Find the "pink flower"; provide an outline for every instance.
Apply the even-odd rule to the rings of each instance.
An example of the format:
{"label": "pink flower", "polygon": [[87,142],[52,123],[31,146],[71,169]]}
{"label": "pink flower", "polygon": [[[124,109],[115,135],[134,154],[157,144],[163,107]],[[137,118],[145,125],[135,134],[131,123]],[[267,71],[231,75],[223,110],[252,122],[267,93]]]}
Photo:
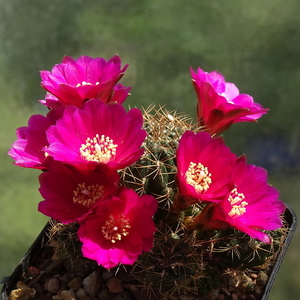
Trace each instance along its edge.
{"label": "pink flower", "polygon": [[129,94],[129,92],[131,89],[131,87],[125,87],[120,83],[119,83],[114,87],[113,92],[111,96],[110,102],[116,102],[121,104],[125,101]]}
{"label": "pink flower", "polygon": [[9,151],[8,154],[15,160],[15,164],[22,167],[41,169],[47,169],[52,159],[45,151],[49,144],[46,135],[46,131],[50,126],[55,124],[56,119],[59,118],[59,111],[50,111],[46,117],[42,115],[34,115],[30,117],[27,127],[21,127],[16,130],[16,134],[18,139],[13,143],[12,147]]}
{"label": "pink flower", "polygon": [[[128,65],[121,68],[121,61],[120,57],[116,55],[107,61],[102,58],[94,58],[87,56],[82,56],[77,59],[67,56],[63,58],[62,63],[54,66],[51,71],[40,71],[42,81],[41,83],[43,88],[56,97],[65,105],[74,105],[81,108],[85,100],[95,98],[104,101],[105,103],[110,102],[113,92],[114,87],[124,74],[125,70],[127,69]],[[49,101],[46,105],[52,105]],[[126,99],[122,99],[123,102]]]}
{"label": "pink flower", "polygon": [[132,109],[127,113],[121,104],[106,104],[95,99],[86,102],[81,110],[75,106],[66,106],[62,118],[57,121],[56,125],[50,127],[47,132],[47,136],[50,145],[46,150],[48,154],[52,156],[56,160],[65,162],[81,168],[95,168],[97,164],[106,164],[113,170],[121,169],[130,165],[136,161],[142,155],[143,151],[140,147],[146,136],[145,130],[141,129],[143,122],[143,118],[140,109]]}
{"label": "pink flower", "polygon": [[199,125],[204,126],[211,135],[216,135],[230,127],[233,123],[242,122],[254,122],[269,110],[264,108],[259,104],[254,102],[253,98],[249,95],[245,94],[240,94],[238,88],[232,83],[226,82],[223,76],[219,73],[215,71],[209,73],[205,72],[199,67],[196,74],[191,68],[192,81],[198,98],[198,110],[197,112]]}
{"label": "pink flower", "polygon": [[47,92],[44,100],[40,100],[38,101],[49,108],[56,109],[57,109],[65,105],[64,104],[64,103],[58,99],[58,98],[51,94],[52,93]]}
{"label": "pink flower", "polygon": [[117,194],[109,199],[100,202],[94,207],[94,211],[90,214],[81,222],[78,234],[80,240],[83,244],[82,248],[82,252],[85,257],[95,260],[100,265],[108,269],[112,268],[120,263],[132,265],[141,253],[148,251],[153,247],[153,234],[156,229],[152,218],[157,209],[157,201],[152,195],[144,195],[139,197],[137,193],[133,190],[121,187]]}
{"label": "pink flower", "polygon": [[[110,102],[116,102],[121,104],[125,101],[129,94],[131,87],[125,87],[120,83],[118,83],[113,89],[109,103]],[[56,97],[48,92],[47,92],[44,100],[40,100],[38,101],[49,108],[56,109],[57,109],[66,105]]]}
{"label": "pink flower", "polygon": [[213,220],[219,219],[227,222],[233,227],[241,231],[246,233],[253,238],[260,240],[266,243],[271,243],[271,240],[269,236],[260,230],[274,230],[279,228],[283,225],[280,216],[285,211],[285,204],[279,200],[279,192],[267,183],[267,173],[265,169],[252,165],[246,164],[246,160],[244,156],[238,158],[232,173],[232,177],[236,187],[230,192],[229,197],[222,202],[216,205],[214,214],[212,217]]}
{"label": "pink flower", "polygon": [[177,152],[177,166],[178,170],[177,175],[177,180],[179,188],[179,193],[185,196],[184,201],[187,201],[187,204],[191,204],[202,201],[217,202],[221,201],[226,197],[233,187],[231,177],[231,173],[236,157],[224,143],[223,138],[212,138],[207,132],[200,132],[195,134],[191,131],[186,131],[181,138]]}
{"label": "pink flower", "polygon": [[117,188],[119,181],[119,176],[115,171],[111,171],[107,166],[103,165],[95,170],[77,170],[54,161],[50,166],[49,171],[42,173],[39,177],[40,186],[39,190],[42,196],[46,200],[39,202],[38,210],[45,215],[61,222],[62,223],[68,223],[78,221],[97,203],[111,196],[112,194]]}

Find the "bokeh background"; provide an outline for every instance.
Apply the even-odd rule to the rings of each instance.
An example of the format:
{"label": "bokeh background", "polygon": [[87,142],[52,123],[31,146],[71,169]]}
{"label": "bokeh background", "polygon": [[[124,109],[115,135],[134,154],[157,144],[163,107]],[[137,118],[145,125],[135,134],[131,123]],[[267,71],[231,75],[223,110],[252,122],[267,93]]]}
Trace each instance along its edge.
{"label": "bokeh background", "polygon": [[[175,0],[169,1],[150,0],[0,0],[0,278],[10,274],[48,219],[36,211],[40,200],[37,178],[39,171],[29,170],[14,166],[6,153],[15,139],[15,128],[26,125],[31,114],[47,112],[37,100],[45,98],[45,91],[40,88],[39,70],[50,70],[54,64],[59,63],[65,54],[75,57],[82,55],[99,56],[107,59],[116,54],[120,55],[124,64],[131,64],[121,82],[127,86],[134,86],[126,103],[132,107],[146,107],[152,103],[164,105],[171,110],[176,109],[195,118],[196,99],[190,80],[189,67],[200,67],[207,71],[217,70],[224,74],[227,81],[234,82],[242,92],[252,95],[255,100],[271,110],[256,124],[236,124],[223,134],[226,142],[238,156],[245,153],[250,163],[262,166],[268,169],[271,183],[281,191],[281,199],[291,206],[300,216],[300,155],[300,116],[300,0],[227,0]],[[300,264],[299,260],[300,230],[297,230],[293,240],[270,295],[270,300],[297,299],[300,293]]]}

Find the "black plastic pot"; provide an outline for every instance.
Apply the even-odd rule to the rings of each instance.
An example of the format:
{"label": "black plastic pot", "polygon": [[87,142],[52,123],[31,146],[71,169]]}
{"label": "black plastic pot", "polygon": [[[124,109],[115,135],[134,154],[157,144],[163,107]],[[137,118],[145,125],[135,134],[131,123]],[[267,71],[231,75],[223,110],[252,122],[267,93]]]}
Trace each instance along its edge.
{"label": "black plastic pot", "polygon": [[22,278],[22,274],[23,274],[27,271],[29,267],[49,240],[47,234],[47,230],[51,224],[48,222],[43,229],[34,242],[30,247],[13,272],[9,277],[6,277],[2,279],[1,283],[4,283],[1,293],[1,300],[8,300],[9,297],[8,297],[11,291],[16,288],[16,285],[18,281]]}
{"label": "black plastic pot", "polygon": [[274,283],[276,277],[285,255],[287,251],[297,226],[298,222],[297,217],[294,211],[287,205],[286,204],[287,208],[285,212],[285,218],[288,224],[290,225],[288,234],[285,240],[285,242],[279,254],[278,255],[272,271],[269,277],[263,296],[261,300],[267,300],[269,296],[269,294]]}
{"label": "black plastic pot", "polygon": [[[5,277],[2,281],[4,284],[1,294],[1,300],[8,300],[10,292],[15,288],[18,281],[21,280],[22,276],[28,269],[32,264],[43,248],[48,242],[47,229],[50,225],[48,222],[32,245],[29,249],[13,272],[9,277]],[[285,212],[285,220],[289,226],[289,230],[283,246],[279,253],[278,252],[277,258],[270,275],[263,295],[261,300],[267,300],[269,296],[270,291],[273,285],[281,264],[287,251],[292,238],[297,226],[297,218],[293,210],[287,204],[287,208]]]}

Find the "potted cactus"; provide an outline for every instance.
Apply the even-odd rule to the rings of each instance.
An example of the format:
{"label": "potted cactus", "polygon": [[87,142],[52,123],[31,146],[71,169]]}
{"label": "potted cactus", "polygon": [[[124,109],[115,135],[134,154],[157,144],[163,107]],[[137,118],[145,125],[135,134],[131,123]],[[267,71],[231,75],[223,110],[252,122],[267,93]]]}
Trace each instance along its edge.
{"label": "potted cactus", "polygon": [[240,93],[234,84],[226,82],[218,72],[205,73],[202,69],[191,70],[192,81],[198,98],[196,123],[183,114],[152,106],[142,111],[136,108],[126,111],[123,104],[131,89],[118,83],[128,66],[121,67],[121,60],[117,55],[108,60],[83,56],[76,59],[66,56],[61,64],[55,65],[51,71],[41,71],[42,86],[47,92],[45,99],[40,101],[49,108],[48,115],[32,115],[27,126],[17,129],[17,139],[9,152],[16,165],[41,170],[39,191],[43,199],[38,206],[38,211],[52,218],[3,288],[2,299],[94,299],[249,299],[266,299],[272,281],[268,280],[277,258],[281,261],[296,224],[294,213],[279,199],[279,192],[267,182],[267,172],[263,168],[248,164],[245,155],[238,157],[226,146],[221,134],[234,123],[255,121],[268,111],[253,100],[251,96]]}

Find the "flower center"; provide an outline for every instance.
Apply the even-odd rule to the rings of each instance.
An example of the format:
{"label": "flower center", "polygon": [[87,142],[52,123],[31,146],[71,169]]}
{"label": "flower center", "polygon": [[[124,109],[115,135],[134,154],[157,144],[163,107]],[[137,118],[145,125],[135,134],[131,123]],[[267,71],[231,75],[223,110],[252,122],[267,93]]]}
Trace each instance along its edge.
{"label": "flower center", "polygon": [[93,184],[88,186],[87,187],[85,183],[82,183],[78,184],[77,189],[73,191],[74,196],[73,197],[73,202],[77,204],[79,204],[87,208],[89,208],[93,206],[99,199],[103,197],[104,193],[104,187],[97,184]]}
{"label": "flower center", "polygon": [[231,192],[228,199],[230,203],[232,208],[228,214],[231,218],[232,217],[236,218],[242,215],[246,212],[246,207],[248,204],[248,202],[244,201],[245,197],[243,193],[238,193],[237,189],[235,187]]}
{"label": "flower center", "polygon": [[[44,151],[44,157],[46,158],[50,155],[48,153]],[[46,150],[48,147],[49,146],[45,146],[44,149]]]}
{"label": "flower center", "polygon": [[116,218],[112,215],[109,216],[109,220],[106,221],[104,226],[102,226],[102,232],[104,236],[105,239],[109,240],[113,243],[114,243],[118,240],[119,242],[122,238],[122,236],[126,236],[130,233],[128,231],[131,227],[129,224],[129,220],[124,218],[124,217],[123,213]]}
{"label": "flower center", "polygon": [[88,161],[94,161],[98,162],[105,163],[109,162],[116,154],[116,149],[118,145],[114,144],[112,139],[104,135],[101,135],[101,137],[97,134],[93,139],[89,138],[86,139],[86,143],[81,145],[80,150],[81,157]]}
{"label": "flower center", "polygon": [[94,84],[84,81],[82,81],[82,82],[77,84],[76,87],[76,88],[80,86],[91,85],[99,85],[99,82],[97,82]]}
{"label": "flower center", "polygon": [[187,183],[191,185],[195,188],[196,192],[201,193],[206,191],[209,187],[212,182],[211,178],[211,174],[208,171],[207,167],[204,167],[201,163],[195,164],[197,163],[190,162],[189,167],[185,174],[185,179]]}

